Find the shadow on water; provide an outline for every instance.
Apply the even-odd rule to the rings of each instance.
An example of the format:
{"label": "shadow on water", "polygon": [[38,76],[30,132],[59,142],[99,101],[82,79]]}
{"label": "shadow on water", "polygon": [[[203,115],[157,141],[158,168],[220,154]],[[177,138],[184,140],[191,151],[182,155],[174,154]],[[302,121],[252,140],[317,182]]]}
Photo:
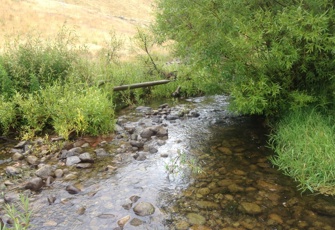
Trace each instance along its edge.
{"label": "shadow on water", "polygon": [[[321,196],[300,194],[293,181],[276,170],[267,159],[273,153],[266,147],[267,131],[258,117],[248,117],[236,116],[227,112],[227,98],[222,95],[208,98],[203,97],[191,99],[175,107],[175,111],[192,110],[197,112],[199,116],[171,121],[167,120],[162,121],[169,131],[169,137],[162,146],[157,146],[158,153],[150,154],[145,161],[128,160],[114,171],[104,171],[106,165],[112,166],[117,161],[123,160],[112,157],[100,159],[93,169],[77,170],[80,179],[75,181],[82,191],[80,194],[72,195],[65,191],[64,187],[73,181],[56,180],[50,189],[46,189],[33,197],[32,202],[34,213],[32,220],[33,229],[121,229],[117,221],[128,219],[123,229],[275,229],[332,229],[335,224],[335,207],[333,199]],[[149,202],[155,206],[154,214],[147,216],[137,216],[132,208],[140,202]],[[151,118],[138,117],[132,110],[127,112],[129,123],[137,126]],[[51,206],[47,202],[47,197],[56,197],[56,201]],[[122,158],[127,159],[132,158],[131,153],[124,153]],[[133,197],[138,197],[138,201],[132,201]],[[202,173],[193,173],[193,169]]]}

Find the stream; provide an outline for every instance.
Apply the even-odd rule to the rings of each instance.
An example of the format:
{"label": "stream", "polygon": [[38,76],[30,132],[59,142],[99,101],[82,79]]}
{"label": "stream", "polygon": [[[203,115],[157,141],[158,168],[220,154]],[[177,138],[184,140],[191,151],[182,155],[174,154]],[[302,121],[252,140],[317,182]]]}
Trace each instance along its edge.
{"label": "stream", "polygon": [[[75,229],[82,230],[123,229],[192,230],[271,229],[275,230],[288,229],[328,230],[335,229],[335,199],[331,197],[299,192],[295,182],[272,166],[268,158],[274,154],[267,146],[268,131],[259,117],[245,117],[227,113],[227,97],[221,96],[190,98],[175,105],[170,105],[171,111],[169,115],[154,115],[158,105],[124,110],[120,113],[117,124],[118,135],[103,143],[110,155],[96,158],[93,167],[65,169],[64,164],[54,161],[54,168],[61,168],[75,177],[56,178],[49,186],[45,186],[40,192],[33,192],[29,194],[32,213],[30,229]],[[168,130],[168,136],[153,136],[147,140],[139,136],[138,131],[158,124]],[[128,142],[132,139],[137,142],[146,141],[144,146],[135,147]],[[80,191],[71,194],[65,187],[74,185]],[[136,208],[139,204],[147,204],[144,211]],[[90,147],[85,151],[94,152]],[[143,211],[147,214],[138,214]]]}

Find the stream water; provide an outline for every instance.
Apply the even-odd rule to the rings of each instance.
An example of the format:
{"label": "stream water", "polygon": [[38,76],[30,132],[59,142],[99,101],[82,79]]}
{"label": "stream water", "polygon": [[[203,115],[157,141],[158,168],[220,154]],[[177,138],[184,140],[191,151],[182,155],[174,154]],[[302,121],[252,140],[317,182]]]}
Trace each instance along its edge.
{"label": "stream water", "polygon": [[[159,152],[148,155],[144,161],[130,160],[118,165],[117,169],[111,172],[103,170],[106,165],[113,166],[117,161],[114,157],[106,158],[95,164],[95,169],[81,169],[76,172],[79,176],[75,183],[83,191],[73,196],[63,189],[70,182],[62,180],[55,180],[51,187],[31,197],[32,210],[31,229],[123,229],[168,229],[190,229],[195,230],[218,229],[222,230],[237,229],[327,229],[335,229],[335,203],[332,197],[302,194],[297,189],[297,185],[271,165],[268,159],[273,153],[266,147],[267,131],[262,124],[262,120],[256,117],[247,117],[237,116],[227,113],[227,98],[223,96],[193,98],[175,106],[176,110],[181,111],[190,108],[198,113],[196,117],[162,121],[169,131],[168,137],[161,146],[156,146]],[[132,208],[139,202],[150,202],[155,208],[153,215],[137,216]],[[139,126],[152,118],[144,118],[133,110],[124,112],[129,124]],[[47,197],[56,197],[56,202],[50,205],[47,201]]]}

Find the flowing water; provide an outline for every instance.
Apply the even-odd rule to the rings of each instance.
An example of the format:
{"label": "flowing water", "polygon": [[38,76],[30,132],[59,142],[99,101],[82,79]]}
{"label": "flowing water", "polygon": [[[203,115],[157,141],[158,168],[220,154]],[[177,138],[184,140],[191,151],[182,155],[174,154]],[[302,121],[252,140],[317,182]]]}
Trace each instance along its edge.
{"label": "flowing water", "polygon": [[[191,108],[201,116],[162,122],[168,127],[169,136],[164,145],[157,146],[158,152],[150,155],[143,161],[125,161],[113,172],[105,171],[103,166],[116,164],[116,158],[105,158],[97,164],[94,169],[77,170],[79,178],[76,182],[83,192],[75,195],[70,194],[63,188],[69,183],[58,179],[52,184],[52,188],[46,189],[30,198],[34,213],[32,220],[32,229],[121,229],[120,224],[125,229],[227,229],[335,229],[335,217],[330,215],[335,209],[334,199],[330,197],[302,194],[298,191],[295,183],[272,166],[267,158],[274,154],[266,147],[267,133],[260,118],[237,116],[227,113],[227,98],[223,96],[193,98],[175,107],[179,111]],[[135,214],[133,207],[139,202],[150,202],[156,209],[152,215],[142,217]],[[140,125],[151,120],[131,111],[126,111],[128,124]],[[49,205],[46,198],[52,196],[56,198],[55,203]]]}

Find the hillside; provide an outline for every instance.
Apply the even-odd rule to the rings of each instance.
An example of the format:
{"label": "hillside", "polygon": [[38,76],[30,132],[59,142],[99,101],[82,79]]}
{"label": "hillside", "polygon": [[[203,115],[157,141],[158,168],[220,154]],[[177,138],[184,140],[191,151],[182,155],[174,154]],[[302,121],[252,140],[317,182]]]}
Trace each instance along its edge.
{"label": "hillside", "polygon": [[79,43],[86,46],[93,51],[98,50],[105,41],[109,39],[109,35],[110,31],[115,31],[116,35],[125,41],[125,54],[131,52],[130,46],[131,42],[130,38],[135,34],[137,26],[147,26],[153,18],[152,10],[154,0],[115,0],[111,1],[107,0],[0,0],[1,5],[0,12],[0,45],[2,45],[6,37],[14,38],[18,35],[23,37],[31,33],[38,33],[42,38],[55,37],[64,24],[67,28],[74,29],[75,33],[79,36]]}

